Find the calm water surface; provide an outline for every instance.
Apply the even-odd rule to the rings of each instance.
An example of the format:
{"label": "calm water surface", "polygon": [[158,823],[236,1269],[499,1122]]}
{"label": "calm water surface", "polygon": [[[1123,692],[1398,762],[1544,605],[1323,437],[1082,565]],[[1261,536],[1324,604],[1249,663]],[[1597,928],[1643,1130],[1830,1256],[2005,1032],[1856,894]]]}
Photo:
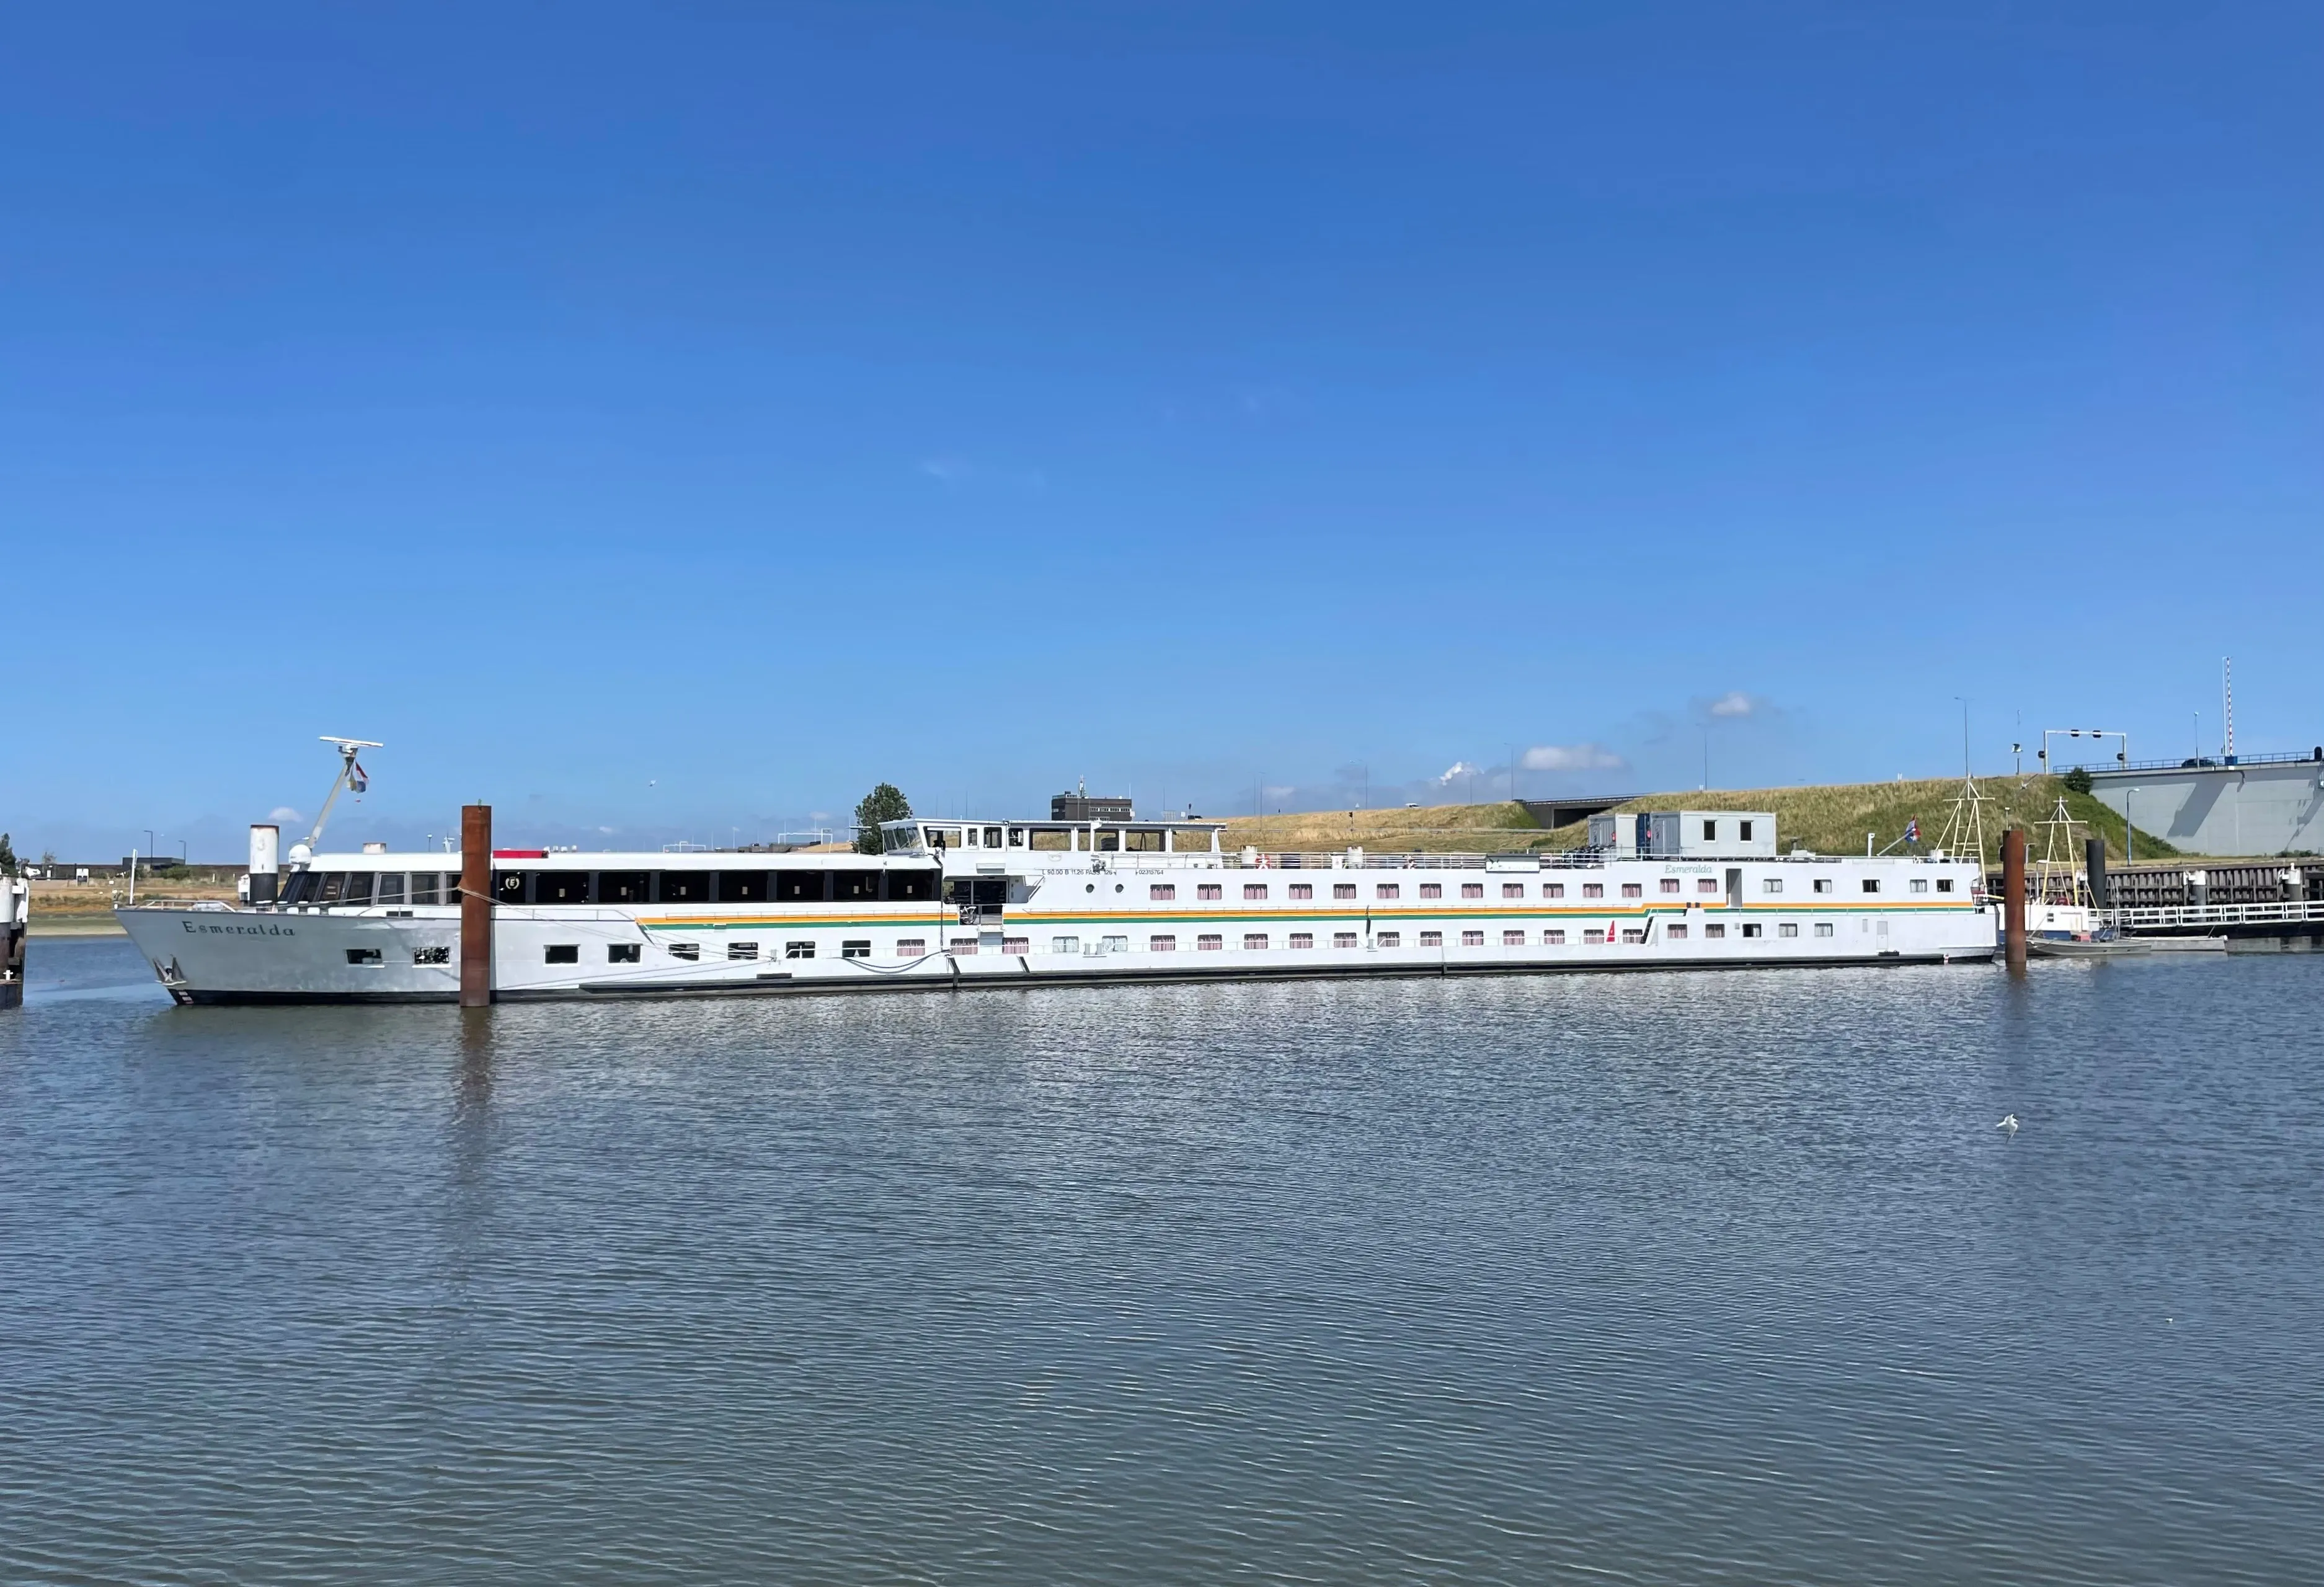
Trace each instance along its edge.
{"label": "calm water surface", "polygon": [[171,1009],[124,942],[34,942],[32,1003],[0,1020],[0,1579],[14,1582],[2272,1582],[2324,1578],[2324,955],[2036,968],[2028,983],[1968,968],[989,993],[756,1003],[268,1010]]}

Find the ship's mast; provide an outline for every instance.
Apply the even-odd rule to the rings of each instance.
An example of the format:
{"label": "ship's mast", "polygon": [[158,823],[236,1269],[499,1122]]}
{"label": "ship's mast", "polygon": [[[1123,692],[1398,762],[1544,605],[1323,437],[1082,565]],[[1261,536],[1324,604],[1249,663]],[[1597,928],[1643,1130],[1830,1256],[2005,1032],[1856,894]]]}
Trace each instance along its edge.
{"label": "ship's mast", "polygon": [[314,825],[307,837],[292,846],[286,857],[295,866],[303,866],[310,862],[339,793],[349,786],[359,786],[357,757],[361,749],[385,747],[379,743],[319,735],[321,741],[337,745],[342,757],[342,766],[323,804]]}

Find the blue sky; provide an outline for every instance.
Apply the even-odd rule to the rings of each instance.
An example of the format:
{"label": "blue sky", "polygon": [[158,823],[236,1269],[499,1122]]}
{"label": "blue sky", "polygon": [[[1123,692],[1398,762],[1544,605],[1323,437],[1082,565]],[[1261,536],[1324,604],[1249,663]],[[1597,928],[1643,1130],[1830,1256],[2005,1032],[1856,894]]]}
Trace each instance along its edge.
{"label": "blue sky", "polygon": [[1964,695],[1979,767],[2005,768],[2016,724],[2127,727],[2140,754],[2217,745],[2220,656],[2235,655],[2239,750],[2324,740],[2317,608],[2324,549],[2324,12],[2315,7],[1957,5],[1936,6],[805,6],[19,7],[0,27],[0,509],[16,684],[0,767],[0,819],[25,847],[106,855],[158,833],[229,857],[245,821],[314,805],[331,771],[318,733],[386,740],[346,837],[441,832],[462,798],[490,798],[510,836],[765,837],[892,779],[926,808],[1023,811],[1073,780],[1207,813],[1498,792],[1654,789],[1717,785],[1868,779],[1956,769]]}

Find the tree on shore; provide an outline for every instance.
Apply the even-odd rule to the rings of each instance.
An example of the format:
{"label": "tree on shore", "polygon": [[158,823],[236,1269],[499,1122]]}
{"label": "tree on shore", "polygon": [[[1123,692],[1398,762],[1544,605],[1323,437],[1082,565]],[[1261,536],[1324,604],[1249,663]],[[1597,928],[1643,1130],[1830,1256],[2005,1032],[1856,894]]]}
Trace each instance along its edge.
{"label": "tree on shore", "polygon": [[861,800],[854,810],[857,833],[855,849],[861,853],[876,854],[884,852],[884,837],[880,823],[909,818],[913,814],[908,799],[894,785],[884,781],[880,783]]}
{"label": "tree on shore", "polygon": [[0,876],[14,877],[19,870],[19,862],[13,849],[10,834],[0,832]]}

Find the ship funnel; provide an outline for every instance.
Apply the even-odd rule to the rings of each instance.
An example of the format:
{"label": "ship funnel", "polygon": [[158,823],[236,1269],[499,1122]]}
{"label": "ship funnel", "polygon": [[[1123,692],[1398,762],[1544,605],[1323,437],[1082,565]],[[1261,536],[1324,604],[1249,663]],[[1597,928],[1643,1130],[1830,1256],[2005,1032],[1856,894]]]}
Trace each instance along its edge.
{"label": "ship funnel", "polygon": [[280,827],[272,824],[253,824],[249,830],[249,872],[247,900],[253,905],[272,903],[277,895],[280,866],[278,860]]}

